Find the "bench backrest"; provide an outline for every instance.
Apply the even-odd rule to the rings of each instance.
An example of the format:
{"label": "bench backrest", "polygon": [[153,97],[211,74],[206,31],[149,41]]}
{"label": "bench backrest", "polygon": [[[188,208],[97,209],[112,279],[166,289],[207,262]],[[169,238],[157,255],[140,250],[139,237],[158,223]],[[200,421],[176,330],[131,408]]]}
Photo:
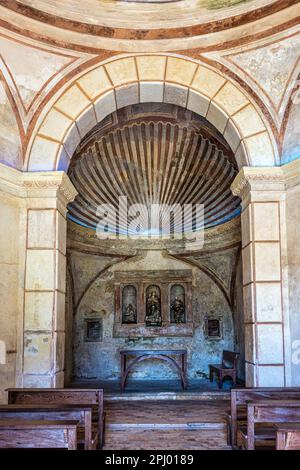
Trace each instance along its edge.
{"label": "bench backrest", "polygon": [[239,353],[234,352],[226,350],[223,350],[222,357],[222,368],[227,369],[236,369],[237,360],[239,355]]}
{"label": "bench backrest", "polygon": [[276,427],[276,450],[300,450],[300,423],[288,423],[286,424],[278,424]]}
{"label": "bench backrest", "polygon": [[250,403],[248,403],[247,408],[247,423],[249,415],[252,421],[253,420],[254,424],[259,423],[270,423],[299,422],[300,416],[300,400],[261,400]]}
{"label": "bench backrest", "polygon": [[65,448],[69,450],[77,450],[77,421],[28,421],[10,420],[8,421],[0,421],[0,448],[4,449],[11,448]]}
{"label": "bench backrest", "polygon": [[54,404],[58,402],[68,404],[92,404],[101,406],[103,409],[103,390],[97,389],[69,389],[65,388],[61,389],[51,388],[7,388],[8,396],[8,403],[33,403],[45,403]]}
{"label": "bench backrest", "polygon": [[65,389],[43,388],[39,389],[35,388],[20,388],[18,389],[7,389],[8,395],[8,403],[11,404],[73,404],[94,405],[94,409],[98,412],[99,416],[103,416],[103,390],[99,389]]}
{"label": "bench backrest", "polygon": [[92,449],[92,410],[91,406],[85,405],[48,405],[16,404],[12,404],[8,405],[0,405],[0,420],[20,420],[43,421],[57,421],[59,420],[68,421],[72,420],[77,421],[79,426],[84,428],[84,447],[87,451]]}
{"label": "bench backrest", "polygon": [[64,389],[44,388],[20,388],[18,389],[7,389],[8,395],[8,403],[11,404],[59,404],[74,404],[93,405],[94,414],[98,423],[98,439],[101,439],[103,422],[103,389],[70,389],[62,388]]}
{"label": "bench backrest", "polygon": [[235,445],[236,443],[237,424],[238,412],[238,408],[242,406],[246,406],[248,401],[254,401],[260,399],[281,399],[281,398],[289,400],[290,399],[300,399],[300,387],[274,387],[254,388],[249,387],[245,388],[231,388],[231,436],[232,444]]}
{"label": "bench backrest", "polygon": [[247,387],[243,388],[231,388],[231,406],[239,406],[246,405],[248,401],[259,399],[276,399],[280,399],[282,395],[286,399],[298,399],[300,396],[300,387],[262,387],[256,388]]}
{"label": "bench backrest", "polygon": [[253,402],[247,404],[247,450],[254,450],[255,446],[255,424],[260,423],[269,423],[300,422],[300,400],[286,400],[282,399],[280,400],[261,400]]}

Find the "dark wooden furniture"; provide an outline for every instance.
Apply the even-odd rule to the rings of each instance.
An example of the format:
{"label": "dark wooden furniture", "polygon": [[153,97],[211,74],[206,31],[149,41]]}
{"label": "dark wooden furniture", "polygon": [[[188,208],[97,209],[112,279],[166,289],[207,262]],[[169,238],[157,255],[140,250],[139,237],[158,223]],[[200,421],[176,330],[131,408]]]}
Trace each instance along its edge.
{"label": "dark wooden furniture", "polygon": [[242,388],[231,388],[231,397],[230,412],[227,416],[228,444],[235,447],[237,443],[237,424],[239,423],[246,422],[247,418],[247,402],[262,399],[281,399],[288,400],[290,399],[295,400],[300,399],[300,387],[267,387],[259,388],[246,387]]}
{"label": "dark wooden furniture", "polygon": [[[247,403],[247,424],[238,424],[237,441],[238,448],[249,450],[255,450],[255,444],[258,439],[264,446],[268,447],[273,446],[275,449],[276,431],[274,425],[279,423],[292,422],[300,423],[300,400],[259,400]],[[258,424],[262,425],[257,429]]]}
{"label": "dark wooden furniture", "polygon": [[[127,377],[130,371],[136,364],[150,357],[154,359],[160,359],[167,362],[169,364],[178,372],[181,379],[183,389],[186,389],[187,385],[187,351],[174,349],[175,350],[120,350],[121,362],[121,388],[123,392],[126,384]],[[127,362],[128,356],[133,356],[134,358]],[[179,363],[175,360],[173,356],[179,357]]]}
{"label": "dark wooden furniture", "polygon": [[223,378],[227,376],[231,378],[233,382],[233,386],[237,385],[236,384],[237,365],[237,361],[239,354],[235,352],[224,350],[222,354],[222,364],[209,364],[209,373],[210,381],[213,381],[215,375],[217,376],[218,384],[219,388],[222,388]]}
{"label": "dark wooden furniture", "polygon": [[[93,434],[97,432],[97,448],[102,448],[104,441],[104,434],[105,416],[103,406],[103,389],[73,389],[35,388],[17,388],[13,389],[7,389],[8,395],[8,404],[50,404],[63,405],[65,404],[92,405],[93,411]],[[80,442],[85,441],[82,438]]]}
{"label": "dark wooden furniture", "polygon": [[77,450],[77,421],[72,420],[68,421],[58,420],[60,421],[35,421],[9,420],[5,421],[0,420],[0,449],[17,448],[65,448],[69,450]]}
{"label": "dark wooden furniture", "polygon": [[[39,405],[25,404],[13,404],[9,405],[0,405],[0,421],[16,420],[20,421],[21,420],[38,421],[47,420],[56,421],[61,420],[68,421],[73,420],[78,421],[78,430],[82,428],[84,429],[84,450],[90,450],[95,449],[97,444],[97,432],[93,437],[92,432],[92,405],[49,405],[37,404]],[[78,442],[80,437],[78,436]]]}
{"label": "dark wooden furniture", "polygon": [[300,423],[282,423],[275,425],[276,433],[276,450],[300,450]]}

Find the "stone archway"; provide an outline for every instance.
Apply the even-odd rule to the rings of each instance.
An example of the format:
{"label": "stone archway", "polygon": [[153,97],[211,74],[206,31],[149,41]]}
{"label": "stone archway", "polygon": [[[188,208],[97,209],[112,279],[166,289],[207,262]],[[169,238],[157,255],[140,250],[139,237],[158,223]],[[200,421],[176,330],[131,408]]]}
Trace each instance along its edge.
{"label": "stone archway", "polygon": [[[107,61],[76,78],[57,98],[50,108],[45,111],[36,127],[24,166],[25,171],[38,173],[31,173],[33,187],[44,187],[42,181],[58,170],[63,172],[67,170],[74,151],[81,140],[95,125],[111,113],[128,105],[141,103],[154,102],[175,104],[192,111],[204,117],[219,130],[232,149],[240,169],[246,166],[276,166],[277,154],[272,135],[262,115],[245,92],[232,81],[206,65],[182,57],[158,54],[120,57]],[[274,364],[273,355],[267,352],[268,339],[266,335],[270,325],[265,328],[259,324],[254,314],[256,306],[251,303],[253,292],[247,285],[256,286],[257,279],[247,278],[249,266],[255,266],[256,249],[263,247],[252,240],[253,246],[245,242],[247,234],[244,229],[243,238],[244,277],[247,314],[246,336],[251,347],[247,354],[247,385],[274,385],[274,367],[281,368],[281,375],[276,374],[277,385],[285,385],[285,377],[283,352],[277,356]],[[23,384],[50,384],[56,386],[62,385],[63,375],[63,356],[61,352],[65,334],[53,330],[47,339],[52,341],[46,366],[48,381],[44,381],[44,371],[40,369],[40,377],[32,377],[29,366],[28,379]],[[283,309],[280,314],[280,331],[275,317],[279,310],[275,304],[273,317],[266,322],[272,324],[276,339],[275,350],[283,343]],[[54,300],[54,317],[62,319],[65,293],[60,284],[58,289],[60,301]],[[59,282],[65,277],[65,264],[58,255],[52,270],[60,273]],[[251,183],[246,178],[241,187],[234,188],[235,193],[244,199],[245,187],[251,192]],[[279,266],[282,257],[281,238],[276,235],[276,261]],[[279,181],[272,168],[269,175],[258,176],[256,180],[265,179]],[[281,293],[284,273],[280,272],[275,280]],[[65,218],[60,231],[60,241],[65,247]],[[32,255],[28,248],[26,269],[29,273],[32,268],[30,262]],[[34,313],[30,305],[25,304],[25,319]],[[273,251],[269,249],[267,262],[274,263]],[[269,243],[267,235],[262,234],[263,239],[256,242]],[[268,217],[269,206],[260,206]],[[31,353],[27,354],[25,345],[25,362],[29,360]],[[270,281],[261,274],[262,284]],[[274,223],[277,223],[277,214],[274,206]],[[75,193],[70,189],[70,199],[74,197]],[[246,210],[244,220],[249,216],[250,212]],[[271,273],[270,284],[274,280]],[[263,212],[260,217],[264,218]]]}
{"label": "stone archway", "polygon": [[219,72],[204,64],[182,57],[158,54],[156,55],[138,55],[114,58],[97,66],[73,80],[65,90],[58,95],[56,100],[40,119],[34,132],[24,166],[25,171],[41,171],[66,170],[76,147],[89,130],[115,110],[131,104],[150,102],[163,102],[182,106],[206,118],[222,133],[234,152],[239,168],[243,166],[275,166],[277,161],[276,150],[272,135],[262,115],[242,88]]}

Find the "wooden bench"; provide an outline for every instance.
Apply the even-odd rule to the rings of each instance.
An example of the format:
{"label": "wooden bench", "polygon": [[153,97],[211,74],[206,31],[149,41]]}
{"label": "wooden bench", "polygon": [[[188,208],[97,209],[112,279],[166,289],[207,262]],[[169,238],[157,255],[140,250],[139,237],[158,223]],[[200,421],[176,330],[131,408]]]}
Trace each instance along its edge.
{"label": "wooden bench", "polygon": [[[239,448],[250,450],[255,450],[255,445],[256,441],[260,441],[264,446],[268,447],[273,446],[275,449],[276,437],[276,433],[275,424],[281,423],[292,422],[300,423],[300,400],[259,400],[257,401],[247,403],[247,424],[238,424],[237,440],[237,444]],[[257,429],[257,424],[261,424],[261,426]]]}
{"label": "wooden bench", "polygon": [[[78,430],[83,427],[84,431],[84,450],[92,450],[96,448],[97,442],[97,432],[93,439],[92,430],[92,405],[44,405],[40,404],[36,405],[28,404],[12,404],[10,405],[0,405],[0,420],[4,421],[13,420],[49,421],[55,421],[62,420],[67,421],[74,420],[78,422]],[[79,435],[77,441],[79,441],[80,437]]]}
{"label": "wooden bench", "polygon": [[[93,409],[93,434],[96,430],[98,436],[97,443],[97,448],[102,448],[104,441],[104,432],[105,416],[103,408],[103,390],[99,389],[71,389],[37,388],[13,388],[7,389],[8,395],[8,404],[51,404],[62,405],[67,404],[92,405]],[[80,443],[83,441],[80,438]]]}
{"label": "wooden bench", "polygon": [[77,421],[72,420],[68,421],[58,420],[60,421],[30,421],[12,420],[4,421],[0,421],[0,449],[19,448],[65,448],[69,450],[77,450]]}
{"label": "wooden bench", "polygon": [[221,364],[209,364],[209,378],[212,383],[215,374],[217,376],[218,384],[219,388],[222,388],[223,382],[223,378],[227,376],[231,378],[233,382],[233,386],[237,385],[236,384],[237,366],[237,361],[239,354],[231,351],[223,350],[222,356],[222,360]]}
{"label": "wooden bench", "polygon": [[276,450],[300,450],[300,423],[282,423],[275,425],[276,433]]}
{"label": "wooden bench", "polygon": [[231,388],[231,395],[230,412],[227,416],[228,444],[235,447],[237,443],[237,426],[238,422],[246,422],[247,418],[247,410],[246,405],[248,401],[254,401],[260,399],[290,399],[294,400],[300,399],[300,387],[269,387],[257,388],[247,387],[245,388]]}

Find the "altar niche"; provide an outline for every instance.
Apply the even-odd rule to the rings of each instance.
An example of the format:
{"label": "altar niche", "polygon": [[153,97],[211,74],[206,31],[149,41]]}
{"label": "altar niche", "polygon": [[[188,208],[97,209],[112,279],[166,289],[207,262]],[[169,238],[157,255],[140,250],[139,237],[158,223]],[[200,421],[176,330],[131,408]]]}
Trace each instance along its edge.
{"label": "altar niche", "polygon": [[160,327],[162,325],[161,304],[161,292],[159,287],[155,285],[147,287],[146,294],[146,315],[145,320],[146,326],[156,326]]}
{"label": "altar niche", "polygon": [[171,287],[170,304],[170,319],[171,323],[186,323],[185,300],[185,292],[184,287],[180,284],[175,284]]}
{"label": "altar niche", "polygon": [[122,293],[122,324],[137,324],[137,288],[133,285],[128,285],[123,288]]}
{"label": "altar niche", "polygon": [[178,271],[147,271],[125,272],[115,272],[115,312],[114,337],[144,337],[167,336],[193,336],[192,299],[192,270],[180,270]]}

